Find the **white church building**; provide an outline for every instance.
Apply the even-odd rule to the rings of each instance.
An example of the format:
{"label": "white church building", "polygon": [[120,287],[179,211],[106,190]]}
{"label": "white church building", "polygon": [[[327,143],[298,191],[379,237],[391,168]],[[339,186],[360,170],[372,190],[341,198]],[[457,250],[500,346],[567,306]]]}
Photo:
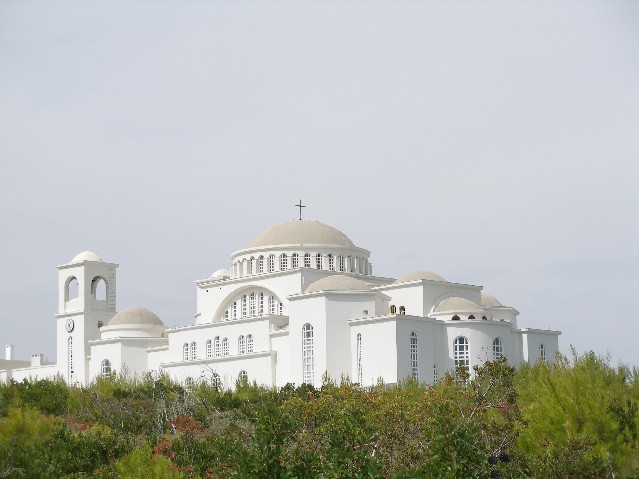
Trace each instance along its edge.
{"label": "white church building", "polygon": [[514,367],[526,362],[551,361],[558,349],[558,331],[517,328],[517,310],[484,293],[481,286],[451,282],[434,273],[421,270],[408,272],[397,279],[373,275],[369,251],[357,246],[343,233],[325,224],[303,219],[278,224],[257,235],[246,247],[231,254],[230,268],[215,271],[210,277],[196,281],[196,311],[194,325],[167,328],[156,314],[144,308],[116,309],[116,264],[107,262],[91,251],[80,253],[68,263],[58,266],[59,286],[58,311],[56,315],[57,363],[44,365],[41,355],[33,355],[30,362],[14,360],[12,346],[7,346],[7,358],[0,361],[0,381],[61,376],[71,384],[86,385],[98,376],[124,371],[137,376],[150,371],[162,372],[185,384],[201,380],[213,381],[225,388],[233,388],[237,381],[247,379],[264,385],[280,387],[288,383],[320,385],[324,374],[338,380],[344,376],[367,387],[380,381],[392,384],[408,376],[429,384],[457,366],[471,367],[504,355]]}

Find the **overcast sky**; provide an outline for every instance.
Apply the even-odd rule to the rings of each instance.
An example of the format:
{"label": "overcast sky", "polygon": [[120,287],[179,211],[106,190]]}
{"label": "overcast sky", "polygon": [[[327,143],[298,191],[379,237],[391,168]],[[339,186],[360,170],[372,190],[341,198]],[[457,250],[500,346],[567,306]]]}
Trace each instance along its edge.
{"label": "overcast sky", "polygon": [[339,228],[359,246],[370,249],[375,275],[395,277],[414,269],[429,269],[454,282],[478,284],[505,304],[518,309],[520,327],[561,329],[560,348],[611,354],[612,361],[639,365],[639,320],[634,307],[639,299],[639,2],[599,1],[312,1],[0,1],[0,345],[14,343],[18,359],[40,352],[55,361],[56,267],[83,250],[93,250],[106,261],[118,263],[117,309],[141,305],[154,311],[168,325],[192,325],[196,307],[194,282],[229,264],[230,252],[244,247],[265,227],[297,217],[294,204],[301,198],[307,206],[304,216]]}

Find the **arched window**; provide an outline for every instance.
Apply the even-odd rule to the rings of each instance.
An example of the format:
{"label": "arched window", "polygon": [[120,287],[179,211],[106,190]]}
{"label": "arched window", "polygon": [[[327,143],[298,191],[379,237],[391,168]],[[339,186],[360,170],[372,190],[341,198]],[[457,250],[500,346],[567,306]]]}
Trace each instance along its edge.
{"label": "arched window", "polygon": [[92,281],[91,288],[91,292],[94,299],[99,300],[107,300],[107,287],[106,282],[101,276],[96,276]]}
{"label": "arched window", "polygon": [[334,258],[332,254],[328,254],[328,268],[330,271],[334,271],[335,269]]}
{"label": "arched window", "polygon": [[248,262],[248,274],[251,275],[253,274],[253,266],[255,259],[254,257],[251,257]]}
{"label": "arched window", "polygon": [[278,306],[279,306],[279,310],[278,314],[281,315],[283,315],[283,304],[281,301]]}
{"label": "arched window", "polygon": [[101,374],[103,377],[107,377],[111,375],[112,369],[111,363],[108,359],[104,359],[101,364]]}
{"label": "arched window", "polygon": [[401,305],[403,306],[400,306],[399,310],[399,314],[401,314],[405,315],[406,311],[405,306]]}
{"label": "arched window", "polygon": [[250,334],[249,333],[246,337],[246,347],[247,353],[253,353],[254,351],[254,345],[253,336]]}
{"label": "arched window", "polygon": [[243,295],[241,301],[241,317],[244,318],[247,316],[247,295]]}
{"label": "arched window", "polygon": [[104,324],[103,321],[98,321],[97,324],[98,329],[102,328]]}
{"label": "arched window", "polygon": [[302,333],[302,355],[303,377],[303,383],[313,385],[314,383],[314,359],[313,336],[313,328],[309,323],[303,324]]}
{"label": "arched window", "polygon": [[274,296],[270,296],[269,299],[269,314],[271,315],[275,315],[276,311],[276,302]]}
{"label": "arched window", "polygon": [[343,255],[339,255],[338,257],[339,265],[339,270],[340,272],[344,272],[345,270],[345,258]]}
{"label": "arched window", "polygon": [[486,316],[482,316],[482,320],[487,320],[488,318]]}
{"label": "arched window", "polygon": [[322,268],[323,270],[323,262],[322,255],[319,253],[317,253],[316,256],[316,268],[321,270]]}
{"label": "arched window", "polygon": [[458,336],[460,337],[455,338],[453,346],[454,352],[454,360],[456,368],[463,367],[470,373],[470,363],[469,344],[468,339],[462,336]]}
{"label": "arched window", "polygon": [[309,253],[305,253],[304,256],[304,267],[307,268],[311,268],[311,254]]}
{"label": "arched window", "polygon": [[264,314],[264,293],[260,291],[259,295],[258,314],[259,316],[263,316]]}
{"label": "arched window", "polygon": [[356,337],[356,349],[357,371],[357,381],[361,386],[363,382],[362,357],[362,336],[359,332]]}
{"label": "arched window", "polygon": [[437,383],[439,378],[438,371],[438,369],[436,365],[433,365],[433,383]]}
{"label": "arched window", "polygon": [[249,308],[250,316],[252,317],[256,316],[256,294],[254,293],[250,293],[249,300]]}
{"label": "arched window", "polygon": [[261,274],[264,272],[264,256],[262,255],[260,255],[258,259],[258,273]]}
{"label": "arched window", "polygon": [[213,387],[217,390],[220,390],[221,388],[221,380],[219,374],[214,372],[212,375],[212,383]]}
{"label": "arched window", "polygon": [[229,345],[228,338],[224,337],[222,341],[222,348],[223,356],[228,356],[229,354]]}
{"label": "arched window", "polygon": [[206,358],[211,358],[213,354],[212,347],[212,342],[209,338],[206,343]]}
{"label": "arched window", "polygon": [[184,343],[183,348],[183,361],[188,361],[189,359],[189,345],[188,343]]}
{"label": "arched window", "polygon": [[294,269],[299,267],[299,254],[297,253],[293,253],[292,256],[292,268]]}
{"label": "arched window", "polygon": [[237,319],[237,303],[235,300],[232,305],[232,318],[233,320]]}
{"label": "arched window", "polygon": [[454,315],[452,318],[452,320],[460,320],[460,317],[458,315]]}
{"label": "arched window", "polygon": [[221,355],[220,338],[221,337],[217,336],[214,339],[214,351],[215,357],[219,357]]}
{"label": "arched window", "polygon": [[76,276],[71,276],[73,277],[68,278],[66,282],[65,289],[65,301],[69,301],[75,299],[79,297],[79,286]]}
{"label": "arched window", "polygon": [[280,255],[280,270],[282,270],[283,271],[288,269],[288,258],[287,254],[284,254]]}
{"label": "arched window", "polygon": [[238,339],[238,354],[245,354],[246,350],[246,346],[245,337],[242,335],[240,335]]}
{"label": "arched window", "polygon": [[229,310],[226,310],[224,313],[224,318],[223,316],[224,321],[228,321],[229,319]]}
{"label": "arched window", "polygon": [[504,356],[503,355],[503,347],[502,340],[499,338],[495,338],[493,342],[493,359],[495,360],[499,359]]}
{"label": "arched window", "polygon": [[467,318],[470,320],[474,320],[475,318],[475,316],[473,315],[471,315]]}
{"label": "arched window", "polygon": [[416,332],[411,332],[410,337],[410,361],[411,375],[415,380],[419,381],[418,366],[418,341]]}
{"label": "arched window", "polygon": [[348,262],[347,260],[348,267],[348,271],[351,272],[355,272],[354,269],[354,257],[350,256],[348,256]]}
{"label": "arched window", "polygon": [[268,272],[274,272],[275,268],[275,256],[274,254],[270,254],[268,258]]}
{"label": "arched window", "polygon": [[396,305],[390,305],[390,314],[396,314],[397,310]]}
{"label": "arched window", "polygon": [[191,351],[190,359],[193,360],[197,359],[197,347],[196,342],[192,342],[190,347]]}
{"label": "arched window", "polygon": [[545,343],[544,345],[543,343],[539,345],[539,360],[543,362],[546,362],[546,350]]}
{"label": "arched window", "polygon": [[238,375],[238,378],[239,386],[244,386],[248,385],[248,376],[246,371],[245,370],[241,370]]}
{"label": "arched window", "polygon": [[73,355],[73,339],[70,335],[68,338],[68,352],[67,350],[68,358],[67,356],[68,364],[68,383],[72,386],[75,382],[74,366]]}

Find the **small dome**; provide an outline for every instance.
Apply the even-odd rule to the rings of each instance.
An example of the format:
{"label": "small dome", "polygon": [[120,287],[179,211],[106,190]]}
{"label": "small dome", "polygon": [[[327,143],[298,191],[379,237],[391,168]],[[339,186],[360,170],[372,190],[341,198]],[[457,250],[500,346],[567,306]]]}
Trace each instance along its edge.
{"label": "small dome", "polygon": [[413,281],[422,280],[428,280],[435,281],[446,282],[446,279],[437,274],[433,272],[422,270],[417,270],[405,274],[399,277],[395,282],[395,284]]}
{"label": "small dome", "polygon": [[273,226],[257,235],[250,244],[249,248],[277,245],[332,245],[346,247],[354,247],[353,243],[345,234],[330,226],[315,221],[305,220],[293,220]]}
{"label": "small dome", "polygon": [[363,281],[349,276],[341,275],[331,275],[316,281],[309,285],[305,291],[307,293],[322,291],[372,291],[369,285]]}
{"label": "small dome", "polygon": [[211,274],[211,278],[217,278],[221,279],[222,278],[226,278],[230,277],[229,271],[225,269],[220,269]]}
{"label": "small dome", "polygon": [[102,262],[102,259],[95,253],[91,251],[84,251],[75,256],[71,261],[71,263],[75,263],[87,261]]}
{"label": "small dome", "polygon": [[437,306],[434,311],[437,312],[472,312],[481,311],[482,309],[479,305],[467,299],[459,297],[449,297],[440,302]]}
{"label": "small dome", "polygon": [[111,318],[107,326],[122,325],[150,325],[165,326],[156,314],[145,308],[128,308],[119,312]]}
{"label": "small dome", "polygon": [[497,300],[494,296],[481,292],[481,305],[487,307],[498,307],[503,306],[501,302]]}

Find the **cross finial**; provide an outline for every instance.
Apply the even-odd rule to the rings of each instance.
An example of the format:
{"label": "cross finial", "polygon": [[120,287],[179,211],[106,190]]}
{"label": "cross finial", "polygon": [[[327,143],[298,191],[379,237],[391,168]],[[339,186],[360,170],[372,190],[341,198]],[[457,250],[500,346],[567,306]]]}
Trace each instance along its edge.
{"label": "cross finial", "polygon": [[299,220],[302,220],[302,208],[306,207],[307,206],[303,205],[301,199],[299,200],[299,204],[294,205],[299,208]]}

